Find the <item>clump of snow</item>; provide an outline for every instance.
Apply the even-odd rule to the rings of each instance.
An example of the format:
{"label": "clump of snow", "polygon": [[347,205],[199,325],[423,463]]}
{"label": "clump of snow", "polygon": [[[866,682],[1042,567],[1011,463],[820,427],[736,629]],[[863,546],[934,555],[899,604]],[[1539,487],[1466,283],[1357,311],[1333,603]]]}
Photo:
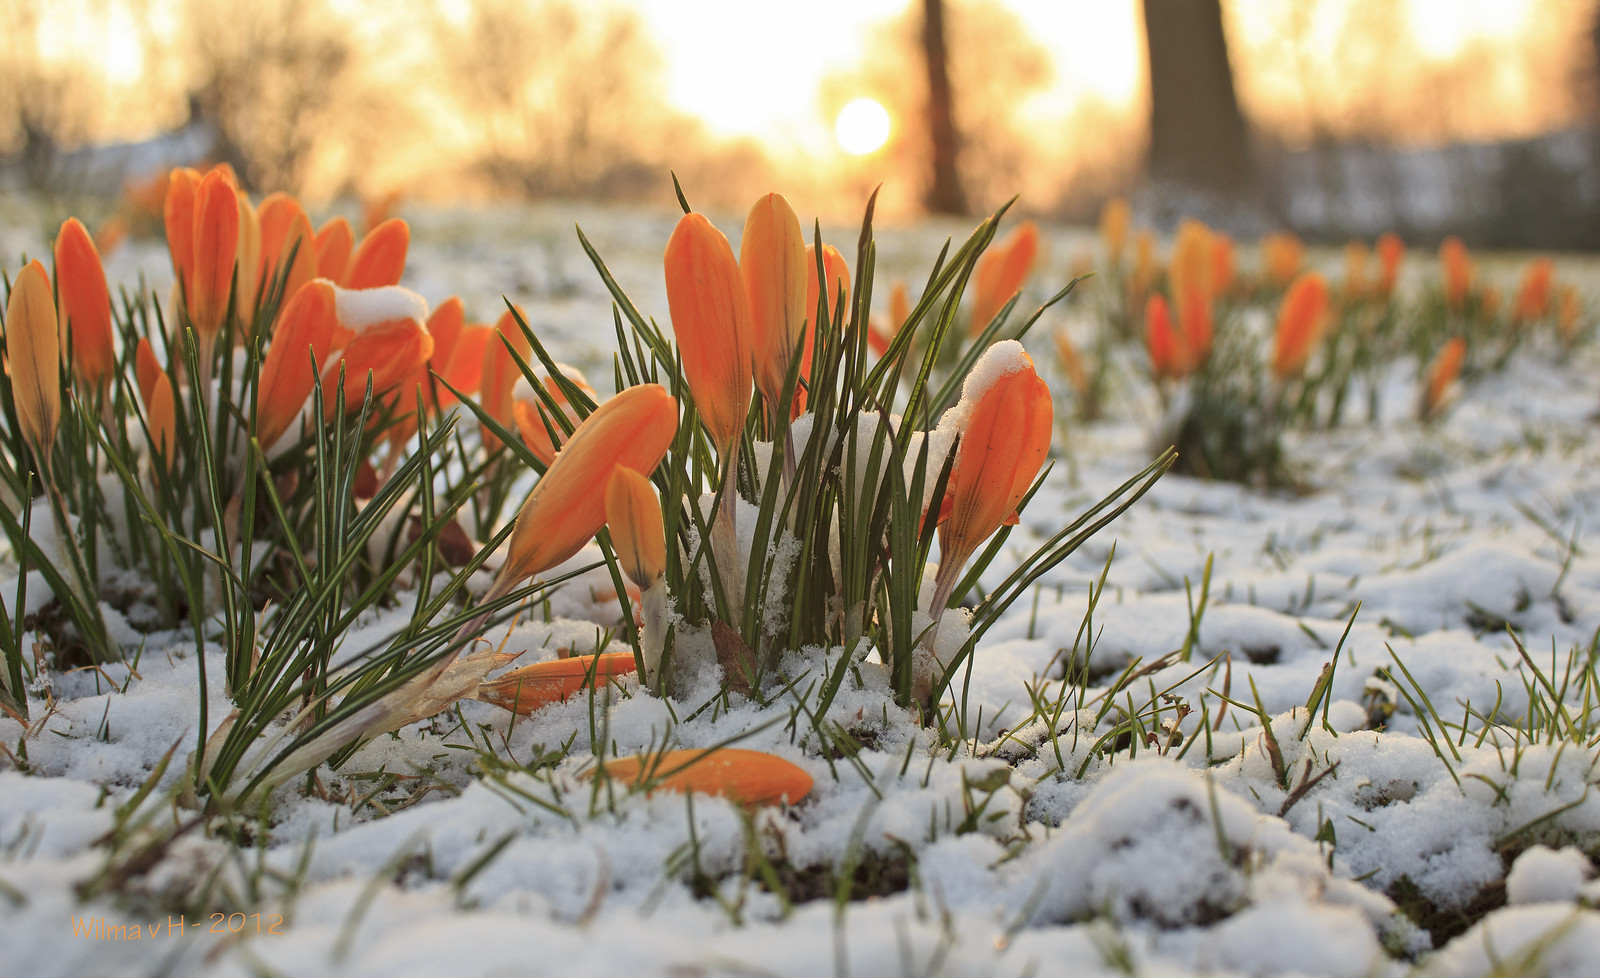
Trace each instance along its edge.
{"label": "clump of snow", "polygon": [[1505,880],[1507,904],[1514,905],[1553,902],[1571,902],[1577,899],[1586,882],[1594,873],[1593,867],[1582,851],[1570,846],[1557,850],[1541,845],[1535,845],[1518,857]]}
{"label": "clump of snow", "polygon": [[358,334],[369,328],[380,324],[404,320],[414,320],[424,324],[428,317],[428,304],[421,295],[405,287],[396,285],[367,289],[347,289],[335,287],[336,313],[341,327]]}
{"label": "clump of snow", "polygon": [[1600,912],[1549,903],[1509,907],[1492,913],[1444,947],[1419,970],[1420,978],[1496,978],[1513,975],[1536,975],[1540,978],[1589,978],[1595,974],[1596,949],[1600,947]]}

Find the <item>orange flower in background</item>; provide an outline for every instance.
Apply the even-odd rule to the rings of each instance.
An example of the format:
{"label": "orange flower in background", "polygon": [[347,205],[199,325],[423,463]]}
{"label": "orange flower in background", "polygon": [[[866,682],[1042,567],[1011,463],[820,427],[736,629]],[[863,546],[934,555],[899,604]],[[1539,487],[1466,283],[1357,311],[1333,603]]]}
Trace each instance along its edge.
{"label": "orange flower in background", "polygon": [[238,249],[240,216],[237,192],[222,170],[214,169],[203,177],[195,191],[192,278],[188,281],[186,301],[190,320],[202,342],[202,360],[222,327],[227,313]]}
{"label": "orange flower in background", "polygon": [[1099,233],[1110,262],[1115,266],[1121,263],[1131,219],[1131,209],[1126,199],[1119,196],[1108,199],[1103,205],[1099,219]]}
{"label": "orange flower in background", "polygon": [[1523,271],[1513,312],[1513,323],[1524,323],[1545,319],[1549,314],[1555,263],[1548,257],[1539,257],[1530,261]]}
{"label": "orange flower in background", "polygon": [[35,453],[42,469],[48,469],[50,450],[54,443],[60,420],[60,351],[56,310],[48,274],[40,261],[34,260],[26,265],[13,280],[7,307],[6,343],[13,398],[21,433]]}
{"label": "orange flower in background", "polygon": [[1185,372],[1192,372],[1207,361],[1212,350],[1214,338],[1213,313],[1210,300],[1198,301],[1192,299],[1181,311],[1179,325],[1187,354]]}
{"label": "orange flower in background", "polygon": [[1576,289],[1570,285],[1562,285],[1559,290],[1557,318],[1557,332],[1565,343],[1570,344],[1577,339],[1580,328],[1580,319],[1582,312],[1582,301]]}
{"label": "orange flower in background", "polygon": [[1185,310],[1192,302],[1209,302],[1214,294],[1212,279],[1214,260],[1212,253],[1212,235],[1208,227],[1197,219],[1183,219],[1178,229],[1168,272],[1170,292],[1180,320],[1184,318]]}
{"label": "orange flower in background", "polygon": [[609,779],[636,786],[649,784],[656,789],[687,793],[692,792],[724,797],[749,809],[785,802],[795,805],[810,793],[814,780],[801,768],[772,754],[736,748],[719,748],[711,750],[677,750],[606,761],[601,766]]}
{"label": "orange flower in background", "polygon": [[1087,374],[1080,354],[1071,339],[1065,326],[1056,328],[1053,336],[1058,356],[1067,374],[1069,382],[1080,395],[1087,392],[1089,386]]}
{"label": "orange flower in background", "polygon": [[1160,273],[1155,253],[1156,244],[1154,234],[1147,229],[1139,231],[1135,238],[1135,263],[1133,273],[1130,279],[1130,286],[1135,297],[1141,296],[1149,292],[1154,285]]}
{"label": "orange flower in background", "polygon": [[169,470],[172,462],[172,451],[177,445],[175,406],[175,394],[169,377],[164,371],[160,371],[152,384],[149,397],[146,403],[146,422],[148,427],[152,450],[162,472]]}
{"label": "orange flower in background", "polygon": [[1475,269],[1467,248],[1457,236],[1449,236],[1440,245],[1439,256],[1442,268],[1444,299],[1448,308],[1454,311],[1460,311],[1473,284]]}
{"label": "orange flower in background", "polygon": [[[478,401],[483,410],[502,427],[509,429],[515,425],[514,402],[514,389],[522,374],[515,360],[507,348],[507,344],[526,360],[532,353],[531,346],[512,312],[509,308],[498,320],[494,329],[486,338],[481,361]],[[500,446],[499,438],[482,425],[482,438],[485,450],[492,451]]]}
{"label": "orange flower in background", "polygon": [[949,516],[939,525],[940,566],[936,582],[933,614],[942,610],[968,557],[1000,526],[1017,521],[1016,509],[1047,457],[1054,420],[1049,388],[1037,375],[1030,357],[1015,340],[1007,340],[988,348],[965,380],[961,401],[953,409],[960,439],[948,484],[946,505]]}
{"label": "orange flower in background", "polygon": [[275,332],[262,364],[257,386],[256,438],[263,448],[270,447],[288,430],[311,394],[320,366],[344,340],[337,322],[337,303],[334,286],[326,280],[318,279],[306,284],[288,300],[279,316]]}
{"label": "orange flower in background", "polygon": [[135,349],[135,375],[137,387],[143,402],[149,405],[153,387],[158,377],[164,372],[147,338],[140,336]]}
{"label": "orange flower in background", "polygon": [[504,591],[570,558],[580,550],[606,522],[605,489],[616,467],[625,466],[641,473],[652,473],[671,445],[678,426],[677,401],[660,384],[643,384],[628,388],[603,403],[580,424],[531,491],[518,514],[509,544],[509,552],[494,589]]}
{"label": "orange flower in background", "polygon": [[327,221],[315,234],[316,260],[316,276],[328,279],[336,284],[342,283],[349,267],[354,246],[354,233],[347,219],[337,216]]}
{"label": "orange flower in background", "polygon": [[1312,353],[1321,341],[1326,326],[1329,302],[1329,289],[1323,276],[1316,272],[1306,272],[1297,277],[1286,292],[1280,306],[1274,340],[1271,370],[1275,378],[1281,381],[1298,376],[1303,372]]}
{"label": "orange flower in background", "polygon": [[635,673],[636,665],[633,654],[629,652],[569,657],[521,666],[478,686],[477,698],[521,715],[529,715],[545,706],[564,701],[593,685],[603,687],[608,679]]}
{"label": "orange flower in background", "polygon": [[1459,375],[1464,360],[1466,345],[1464,338],[1457,336],[1449,339],[1426,369],[1426,380],[1420,412],[1423,421],[1431,421],[1438,417],[1447,405],[1447,396]]}
{"label": "orange flower in background", "polygon": [[[834,245],[823,243],[823,273],[828,284],[826,314],[828,318],[824,326],[830,326],[835,319],[840,317],[840,308],[849,300],[851,284],[848,265],[843,256]],[[815,253],[815,245],[807,245],[806,250],[807,282],[805,303],[808,319],[816,315],[819,306],[820,288],[817,277]],[[807,330],[798,378],[803,384],[810,375],[814,356],[814,333]],[[796,392],[791,413],[796,417],[804,410],[808,393],[802,388]]]}
{"label": "orange flower in background", "polygon": [[[788,392],[780,389],[805,334],[807,321],[815,314],[815,302],[807,309],[807,252],[799,221],[786,199],[775,193],[760,198],[748,213],[741,240],[739,266],[749,304],[754,381],[768,407],[768,416],[775,418],[778,412],[787,408]],[[809,274],[815,278],[814,266]]]}
{"label": "orange flower in background", "polygon": [[1222,295],[1228,292],[1233,283],[1235,272],[1235,250],[1232,238],[1226,233],[1212,231],[1212,260],[1211,283],[1213,297]]}
{"label": "orange flower in background", "polygon": [[1174,329],[1165,297],[1158,293],[1150,296],[1146,302],[1145,317],[1147,347],[1151,362],[1153,376],[1157,379],[1180,379],[1189,372],[1187,345],[1182,336]]}
{"label": "orange flower in background", "polygon": [[978,260],[973,274],[974,299],[969,331],[974,337],[982,332],[1010,299],[1024,286],[1038,258],[1040,246],[1040,228],[1032,221],[1024,221],[1016,227],[1006,239],[994,245]]}
{"label": "orange flower in background", "polygon": [[61,325],[64,335],[68,336],[72,370],[77,383],[98,391],[105,390],[115,369],[110,299],[106,278],[99,254],[87,230],[77,218],[70,218],[61,226],[54,248]]}
{"label": "orange flower in background", "polygon": [[617,466],[605,488],[605,506],[606,520],[619,563],[630,581],[643,591],[648,590],[664,577],[666,562],[665,537],[660,502],[649,480],[637,471],[624,466]]}
{"label": "orange flower in background", "polygon": [[410,237],[409,226],[403,219],[391,218],[378,225],[365,236],[349,261],[342,285],[353,290],[398,285],[404,272]]}
{"label": "orange flower in background", "polygon": [[[513,388],[512,416],[518,431],[529,450],[547,466],[553,461],[557,450],[551,438],[552,429],[558,437],[565,437],[559,424],[549,415],[549,410],[520,372]],[[569,422],[575,425],[580,421],[577,413],[558,383],[552,377],[544,376],[542,380],[546,390],[559,406]],[[573,383],[592,400],[598,400],[595,390],[589,385],[582,373],[569,366],[558,364],[565,378]]]}
{"label": "orange flower in background", "polygon": [[1392,294],[1397,281],[1400,268],[1405,252],[1405,245],[1398,235],[1392,232],[1385,232],[1377,239],[1376,248],[1380,264],[1380,274],[1378,282],[1378,291],[1385,299]]}
{"label": "orange flower in background", "polygon": [[1288,232],[1275,232],[1263,236],[1260,243],[1265,276],[1270,283],[1276,286],[1286,286],[1299,271],[1303,261],[1304,246],[1298,237]]}
{"label": "orange flower in background", "polygon": [[193,168],[181,167],[172,170],[167,182],[163,208],[163,218],[166,237],[175,275],[181,289],[187,290],[194,262],[194,225],[196,192],[202,176]]}
{"label": "orange flower in background", "polygon": [[1370,253],[1365,243],[1353,239],[1345,245],[1343,253],[1345,271],[1344,294],[1351,297],[1362,297],[1370,291],[1366,270]]}
{"label": "orange flower in background", "polygon": [[[465,324],[463,303],[458,297],[452,296],[435,307],[428,320],[428,328],[435,341],[434,353],[431,359],[431,369],[452,387],[467,397],[478,394],[487,345],[496,334],[491,327],[481,324]],[[456,396],[441,384],[436,391],[436,407],[443,408],[456,403]],[[426,385],[430,391],[434,385]]]}
{"label": "orange flower in background", "polygon": [[[335,289],[338,327],[352,334],[343,347],[341,359],[325,370],[322,379],[325,417],[333,418],[337,409],[336,392],[342,373],[345,411],[354,412],[362,406],[369,378],[375,399],[401,387],[406,380],[416,377],[433,351],[433,340],[425,325],[426,305],[419,295],[397,285],[363,290]],[[412,405],[397,405],[402,412]]]}
{"label": "orange flower in background", "polygon": [[721,455],[728,456],[743,431],[753,387],[751,348],[751,313],[741,272],[727,239],[702,214],[688,213],[680,219],[666,247],[664,259],[666,286],[671,319],[683,362],[683,370],[698,412]]}
{"label": "orange flower in background", "polygon": [[869,344],[878,356],[884,355],[910,317],[911,309],[909,290],[904,280],[897,280],[891,290],[888,303],[887,326],[875,317],[869,318]]}
{"label": "orange flower in background", "polygon": [[[261,230],[260,275],[286,277],[282,295],[286,299],[296,294],[303,285],[317,276],[316,238],[308,217],[298,202],[287,195],[275,193],[262,200],[256,211]],[[290,262],[293,255],[285,275],[284,263]]]}

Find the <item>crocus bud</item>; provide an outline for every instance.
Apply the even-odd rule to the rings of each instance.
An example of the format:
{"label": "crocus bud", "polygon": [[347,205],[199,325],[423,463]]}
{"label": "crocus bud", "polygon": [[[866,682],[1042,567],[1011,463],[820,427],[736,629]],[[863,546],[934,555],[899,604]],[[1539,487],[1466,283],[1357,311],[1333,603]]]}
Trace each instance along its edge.
{"label": "crocus bud", "polygon": [[1326,323],[1329,299],[1329,291],[1323,276],[1316,272],[1306,272],[1297,277],[1286,292],[1280,306],[1274,341],[1271,369],[1274,376],[1281,381],[1302,374],[1311,354],[1321,340]]}
{"label": "crocus bud", "polygon": [[[848,301],[850,293],[850,271],[843,255],[832,245],[823,243],[823,272],[827,285],[825,326],[829,327],[838,316],[841,305]],[[815,244],[806,246],[807,287],[805,303],[808,320],[818,315],[821,290],[817,277]],[[810,376],[814,353],[814,333],[807,330],[798,377],[803,381]],[[801,390],[796,392],[792,413],[796,418],[804,409],[808,392]]]}
{"label": "crocus bud", "polygon": [[331,419],[337,407],[333,385],[338,385],[342,368],[345,411],[352,412],[361,407],[369,379],[375,399],[401,386],[409,378],[414,377],[433,351],[433,341],[425,325],[427,305],[418,293],[396,286],[359,290],[335,289],[339,327],[353,334],[344,346],[341,359],[323,372],[324,413]]}
{"label": "crocus bud", "polygon": [[392,218],[382,222],[365,236],[351,258],[342,284],[348,289],[364,289],[398,285],[403,274],[410,239],[409,226],[404,220]]}
{"label": "crocus bud", "polygon": [[1131,209],[1126,199],[1119,196],[1108,199],[1103,205],[1099,220],[1099,232],[1110,262],[1115,265],[1121,262],[1131,218]]}
{"label": "crocus bud", "polygon": [[1441,243],[1439,254],[1442,270],[1444,299],[1448,309],[1460,312],[1472,287],[1475,271],[1469,252],[1461,239],[1455,236],[1449,236]]}
{"label": "crocus bud", "polygon": [[1512,319],[1518,323],[1532,322],[1544,319],[1549,315],[1551,291],[1555,264],[1547,257],[1539,257],[1529,262],[1524,270],[1519,287]]}
{"label": "crocus bud", "polygon": [[42,466],[47,467],[60,420],[60,354],[56,311],[48,275],[42,263],[35,259],[24,267],[13,281],[7,308],[6,339],[13,398],[22,435],[34,451]]}
{"label": "crocus bud", "polygon": [[1001,525],[1017,522],[1017,507],[1047,457],[1054,420],[1049,387],[1037,376],[1031,359],[1017,341],[1006,340],[989,347],[965,379],[961,399],[939,424],[954,426],[960,439],[948,484],[948,518],[939,526],[940,564],[931,614],[939,615],[968,557]]}
{"label": "crocus bud", "polygon": [[1380,274],[1378,284],[1378,290],[1385,299],[1391,295],[1396,284],[1405,249],[1403,241],[1394,232],[1385,232],[1377,239],[1376,248],[1380,264]]}
{"label": "crocus bud", "polygon": [[529,715],[545,706],[564,701],[592,685],[603,687],[610,678],[631,674],[637,670],[632,652],[569,657],[523,666],[481,683],[475,698],[521,715]]}
{"label": "crocus bud", "polygon": [[60,315],[64,332],[69,336],[73,375],[81,385],[103,392],[115,369],[115,352],[113,347],[109,291],[98,251],[87,230],[77,218],[69,218],[61,227],[54,247]]}
{"label": "crocus bud", "polygon": [[1466,343],[1463,337],[1457,336],[1448,340],[1428,366],[1425,373],[1426,381],[1419,413],[1424,422],[1436,419],[1447,405],[1447,396],[1460,373],[1466,350]]}
{"label": "crocus bud", "polygon": [[316,383],[317,372],[333,351],[339,329],[335,287],[325,279],[316,279],[306,284],[289,299],[279,316],[277,326],[262,364],[257,387],[256,437],[263,448],[270,447],[286,432],[299,414]]}
{"label": "crocus bud", "polygon": [[620,565],[630,581],[643,591],[650,589],[664,576],[666,563],[665,538],[660,502],[648,479],[635,470],[619,465],[614,471],[605,490],[605,506],[606,520]]}
{"label": "crocus bud", "polygon": [[580,424],[532,490],[518,514],[496,588],[501,592],[570,558],[580,550],[605,523],[605,489],[615,468],[622,465],[642,473],[652,472],[665,455],[677,431],[677,402],[660,384],[643,384],[628,388],[603,403]]}
{"label": "crocus bud", "polygon": [[602,764],[607,778],[627,784],[683,793],[698,793],[724,797],[750,809],[780,803],[797,804],[812,790],[814,780],[803,769],[775,755],[737,748],[717,748],[710,750],[678,750],[611,760]]}
{"label": "crocus bud", "polygon": [[788,202],[776,193],[764,196],[750,209],[741,240],[739,266],[749,303],[754,380],[768,407],[768,417],[775,417],[779,411],[787,411],[790,392],[781,389],[811,317],[815,316],[815,306],[806,309],[808,255],[799,222]]}
{"label": "crocus bud", "polygon": [[354,233],[347,219],[337,215],[317,230],[315,238],[317,277],[327,278],[336,284],[342,283],[349,267],[354,243]]}
{"label": "crocus bud", "polygon": [[173,459],[173,452],[177,443],[174,392],[169,376],[162,370],[156,377],[146,404],[146,418],[153,454],[158,463],[158,470],[164,473],[170,470]]}
{"label": "crocus bud", "polygon": [[1156,379],[1179,379],[1189,372],[1186,342],[1176,331],[1172,323],[1168,306],[1164,297],[1158,293],[1148,297],[1145,309],[1146,341],[1153,375]]}
{"label": "crocus bud", "polygon": [[1260,244],[1266,278],[1270,284],[1281,287],[1287,285],[1299,271],[1303,260],[1304,246],[1298,237],[1288,232],[1277,232],[1264,235]]}
{"label": "crocus bud", "polygon": [[1212,236],[1208,226],[1197,220],[1187,217],[1179,226],[1168,271],[1169,289],[1180,323],[1185,320],[1191,305],[1210,302],[1213,294],[1212,273],[1213,269]]}
{"label": "crocus bud", "polygon": [[238,249],[239,231],[239,209],[236,191],[222,171],[214,169],[202,178],[195,192],[193,243],[194,252],[192,281],[188,283],[187,304],[190,321],[203,342],[212,342],[220,331],[227,312]]}
{"label": "crocus bud", "polygon": [[743,430],[752,391],[751,320],[749,305],[738,264],[725,237],[702,214],[688,213],[680,219],[666,247],[664,262],[669,309],[682,360],[683,370],[696,407],[719,452],[725,456],[734,448]]}
{"label": "crocus bud", "polygon": [[1011,297],[1023,287],[1038,258],[1040,234],[1037,225],[1031,221],[1025,221],[1016,227],[1005,240],[995,245],[980,258],[974,270],[974,305],[969,329],[973,336],[981,333]]}
{"label": "crocus bud", "polygon": [[202,177],[193,168],[181,167],[171,171],[167,183],[163,206],[163,215],[166,237],[175,275],[181,289],[187,289],[194,262],[194,222],[196,191]]}

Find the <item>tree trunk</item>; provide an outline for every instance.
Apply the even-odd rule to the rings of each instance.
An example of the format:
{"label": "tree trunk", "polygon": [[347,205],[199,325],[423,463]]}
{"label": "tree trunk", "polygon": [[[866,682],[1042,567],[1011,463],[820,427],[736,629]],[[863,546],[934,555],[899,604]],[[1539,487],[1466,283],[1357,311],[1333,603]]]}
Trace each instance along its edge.
{"label": "tree trunk", "polygon": [[932,155],[932,180],[925,197],[925,203],[930,211],[941,214],[962,215],[968,210],[957,167],[958,143],[947,64],[942,0],[923,0],[924,20],[922,37],[928,76],[928,122]]}
{"label": "tree trunk", "polygon": [[1149,172],[1153,178],[1226,194],[1246,190],[1254,182],[1246,127],[1235,92],[1223,26],[1220,0],[1143,0],[1143,11],[1147,43],[1151,96]]}

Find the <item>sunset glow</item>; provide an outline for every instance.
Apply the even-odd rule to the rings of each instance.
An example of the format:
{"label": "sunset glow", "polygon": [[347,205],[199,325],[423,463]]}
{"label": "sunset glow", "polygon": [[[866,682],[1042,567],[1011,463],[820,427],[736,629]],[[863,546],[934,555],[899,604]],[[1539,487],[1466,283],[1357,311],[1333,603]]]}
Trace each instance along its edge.
{"label": "sunset glow", "polygon": [[845,105],[838,115],[835,124],[835,134],[841,148],[852,155],[863,156],[871,153],[882,147],[890,135],[891,121],[887,110],[878,102],[869,98],[858,98]]}

